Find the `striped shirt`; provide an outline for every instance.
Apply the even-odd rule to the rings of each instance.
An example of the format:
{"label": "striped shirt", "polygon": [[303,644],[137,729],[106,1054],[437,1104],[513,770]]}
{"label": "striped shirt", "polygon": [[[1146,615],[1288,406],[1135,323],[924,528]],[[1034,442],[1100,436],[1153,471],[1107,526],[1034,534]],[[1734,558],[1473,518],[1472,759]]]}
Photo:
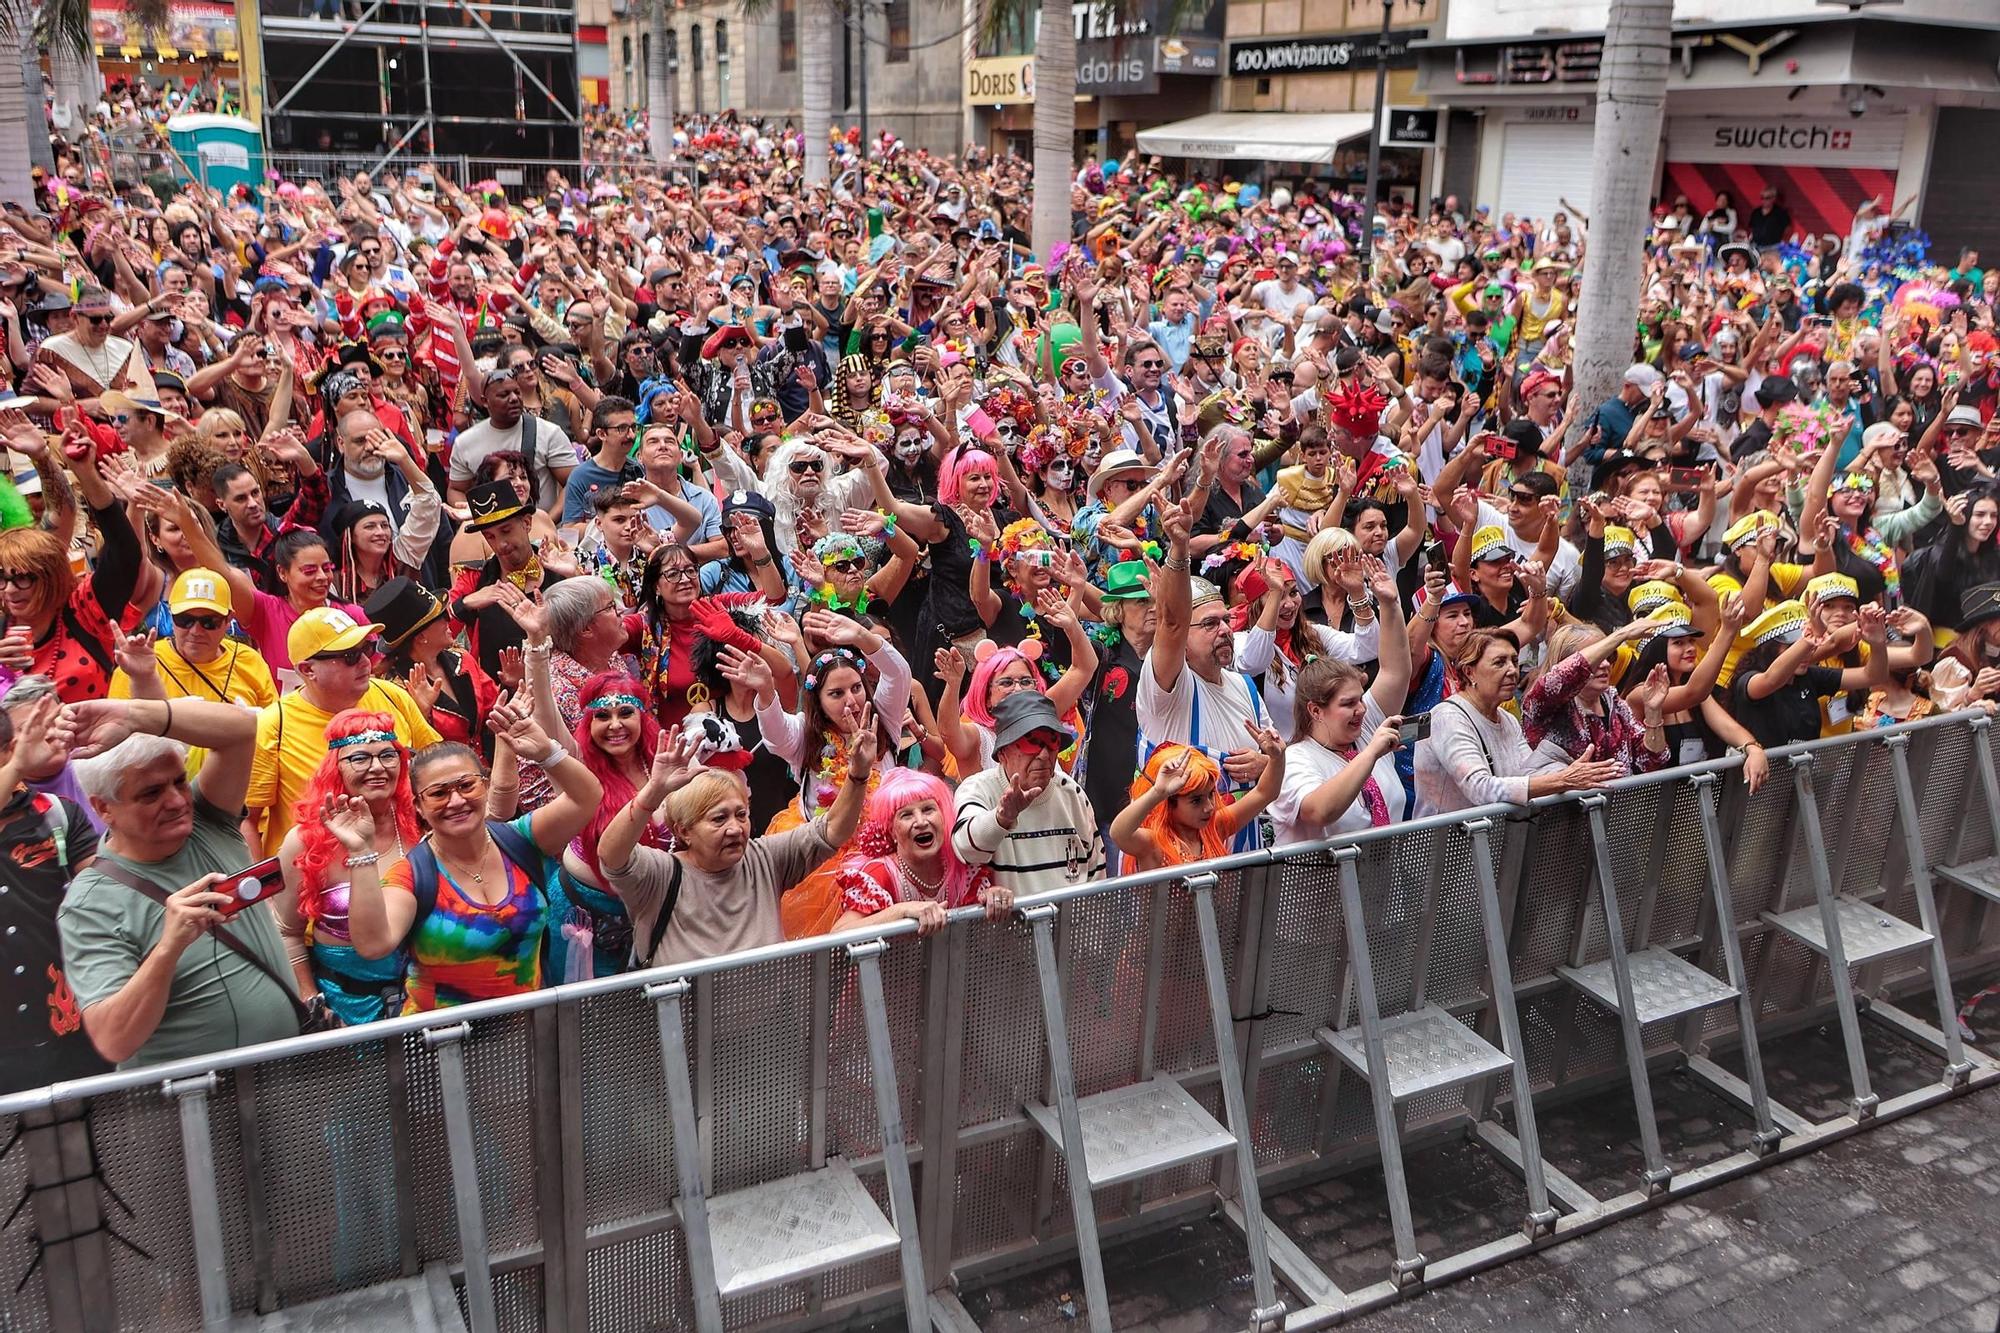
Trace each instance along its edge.
{"label": "striped shirt", "polygon": [[957,791],[957,810],[952,843],[962,859],[972,866],[990,865],[994,883],[1020,896],[1060,888],[1104,877],[1105,853],[1093,808],[1079,783],[1058,769],[1041,795],[1019,815],[1012,830],[1002,828],[995,813],[1009,782],[1003,770],[996,766],[985,769],[962,782]]}

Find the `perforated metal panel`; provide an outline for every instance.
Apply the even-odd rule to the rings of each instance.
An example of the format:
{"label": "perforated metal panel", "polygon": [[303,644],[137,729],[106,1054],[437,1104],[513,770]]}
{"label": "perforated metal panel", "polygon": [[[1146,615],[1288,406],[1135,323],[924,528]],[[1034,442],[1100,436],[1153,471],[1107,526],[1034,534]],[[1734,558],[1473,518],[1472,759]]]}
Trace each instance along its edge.
{"label": "perforated metal panel", "polygon": [[[491,1252],[534,1244],[538,1238],[532,1083],[530,1020],[523,1014],[479,1021],[463,1044],[481,1202]],[[404,1039],[409,1064],[411,1129],[418,1167],[410,1186],[416,1197],[419,1254],[423,1262],[460,1259],[460,1253],[435,1053],[416,1035]]]}
{"label": "perforated metal panel", "polygon": [[102,1176],[137,1214],[120,1222],[120,1229],[152,1254],[149,1260],[118,1244],[108,1246],[119,1327],[134,1330],[198,1327],[201,1317],[177,1110],[155,1088],[145,1088],[98,1098],[92,1102],[93,1124]]}
{"label": "perforated metal panel", "polygon": [[[534,1333],[542,1327],[542,1277],[539,1269],[529,1268],[496,1274],[492,1280],[497,1325],[502,1333]],[[457,1290],[461,1315],[469,1318],[466,1295],[463,1284],[459,1282]]]}
{"label": "perforated metal panel", "polygon": [[686,1252],[678,1228],[591,1249],[587,1255],[586,1271],[591,1333],[632,1333],[637,1330],[683,1333],[694,1328]]}
{"label": "perforated metal panel", "polygon": [[[875,1155],[881,1151],[880,1119],[875,1098],[856,964],[840,949],[832,958],[827,1108],[828,1152],[854,1159]],[[922,1124],[922,1055],[927,1032],[925,947],[912,937],[895,940],[881,960],[886,1013],[906,1142],[915,1147]]]}
{"label": "perforated metal panel", "polygon": [[[0,1234],[0,1273],[9,1276],[8,1287],[1,1288],[0,1323],[12,1333],[41,1333],[49,1327],[44,1270],[36,1261],[36,1249],[28,1213],[25,1209]],[[0,1158],[0,1199],[21,1199],[28,1189],[27,1153],[18,1147]],[[17,1117],[0,1117],[0,1142],[14,1142],[20,1127]],[[14,1282],[22,1283],[18,1291],[11,1290]],[[116,1207],[105,1200],[106,1208]]]}
{"label": "perforated metal panel", "polygon": [[[586,1227],[667,1209],[678,1190],[673,1167],[673,1132],[659,1050],[656,1009],[638,989],[590,998],[582,1003],[579,1018],[581,1074],[576,1095],[581,1102],[583,1166],[582,1210]],[[692,1006],[684,1010],[683,1029],[692,1048]]]}

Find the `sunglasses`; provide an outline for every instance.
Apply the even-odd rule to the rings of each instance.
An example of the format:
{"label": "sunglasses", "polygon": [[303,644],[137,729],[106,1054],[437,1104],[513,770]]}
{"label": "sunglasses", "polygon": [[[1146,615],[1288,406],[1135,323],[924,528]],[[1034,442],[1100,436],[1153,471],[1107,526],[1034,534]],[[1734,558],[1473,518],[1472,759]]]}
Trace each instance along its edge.
{"label": "sunglasses", "polygon": [[1036,732],[1019,739],[1015,744],[1030,754],[1050,753],[1059,751],[1061,747],[1057,738],[1045,732]]}
{"label": "sunglasses", "polygon": [[868,566],[864,559],[857,557],[850,557],[837,560],[827,567],[834,571],[843,574],[852,574],[862,572]]}
{"label": "sunglasses", "polygon": [[189,613],[175,613],[171,616],[173,625],[182,629],[198,629],[206,631],[216,631],[222,629],[227,623],[227,617]]}
{"label": "sunglasses", "polygon": [[1164,360],[1142,360],[1134,363],[1136,368],[1146,370],[1162,369],[1166,364]]}
{"label": "sunglasses", "polygon": [[420,802],[430,805],[442,804],[455,794],[471,800],[483,794],[489,784],[487,778],[478,774],[468,774],[454,781],[431,784],[416,794]]}
{"label": "sunglasses", "polygon": [[109,326],[113,321],[115,316],[109,314],[99,315],[87,315],[80,316],[84,321],[94,326]]}
{"label": "sunglasses", "polygon": [[748,349],[752,345],[748,340],[732,338],[719,345],[721,350],[740,349]]}
{"label": "sunglasses", "polygon": [[310,659],[316,662],[337,663],[351,668],[372,660],[375,655],[373,644],[366,644],[346,650],[319,654]]}
{"label": "sunglasses", "polygon": [[376,354],[379,359],[386,361],[405,361],[408,357],[407,352],[401,349],[393,348],[380,349]]}
{"label": "sunglasses", "polygon": [[824,465],[821,461],[806,459],[794,459],[790,465],[790,471],[797,476],[809,473],[821,473],[824,469]]}

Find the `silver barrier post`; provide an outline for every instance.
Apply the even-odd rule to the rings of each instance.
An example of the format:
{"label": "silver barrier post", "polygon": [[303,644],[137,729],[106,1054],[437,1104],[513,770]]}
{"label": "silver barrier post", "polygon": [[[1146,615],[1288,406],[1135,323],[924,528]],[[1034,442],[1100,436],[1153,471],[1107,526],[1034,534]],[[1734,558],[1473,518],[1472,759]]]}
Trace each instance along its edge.
{"label": "silver barrier post", "polygon": [[1219,929],[1212,894],[1219,881],[1214,873],[1192,875],[1182,882],[1194,899],[1226,1123],[1236,1142],[1237,1194],[1242,1208],[1256,1305],[1250,1316],[1251,1331],[1282,1328],[1286,1308],[1278,1300],[1272,1274],[1256,1169],[1252,1126],[1249,1119],[1243,1085],[1244,1072],[1238,1062],[1233,1019],[1224,978]]}
{"label": "silver barrier post", "polygon": [[644,995],[655,1004],[661,1056],[673,1128],[675,1164],[679,1190],[676,1202],[687,1250],[690,1285],[694,1297],[696,1326],[700,1333],[722,1333],[723,1323],[709,1223],[697,1119],[683,1030],[682,1001],[692,989],[686,979],[646,985]]}
{"label": "silver barrier post", "polygon": [[468,1311],[474,1333],[497,1333],[498,1325],[493,1293],[489,1251],[480,1192],[463,1043],[472,1030],[468,1021],[425,1031],[424,1040],[436,1053],[453,1186],[456,1221],[464,1269]]}
{"label": "silver barrier post", "polygon": [[1516,1005],[1506,929],[1501,914],[1497,882],[1493,871],[1490,836],[1496,824],[1489,818],[1479,818],[1462,824],[1473,848],[1473,866],[1478,886],[1493,1009],[1498,1022],[1504,1052],[1511,1059],[1513,1097],[1520,1162],[1528,1197],[1528,1212],[1523,1223],[1524,1234],[1532,1238],[1552,1234],[1559,1215],[1550,1203],[1533,1104],[1533,1091]]}
{"label": "silver barrier post", "polygon": [[1764,1074],[1757,1032],[1757,1002],[1747,982],[1716,803],[1722,776],[1706,772],[1692,778],[1715,917],[1717,938],[1722,951],[1727,981],[1736,991],[1737,1018],[1751,1110],[1756,1127],[1752,1143],[1759,1156],[1774,1152],[1785,1135],[1774,1122]]}
{"label": "silver barrier post", "polygon": [[1067,1030],[1067,1020],[1053,940],[1056,905],[1044,903],[1028,907],[1020,913],[1032,926],[1040,994],[1050,1058],[1051,1079],[1060,1129],[1060,1144],[1066,1164],[1090,1326],[1094,1333],[1111,1333],[1107,1294]]}
{"label": "silver barrier post", "polygon": [[202,1306],[203,1328],[214,1331],[226,1330],[232,1320],[225,1247],[216,1182],[216,1168],[210,1129],[208,1097],[219,1085],[218,1075],[212,1073],[164,1083],[163,1092],[177,1100],[192,1234]]}
{"label": "silver barrier post", "polygon": [[[1988,902],[2000,902],[2000,775],[1996,775],[1991,744],[1992,719],[1981,714],[1970,719],[1973,755],[1989,828],[1993,836],[1993,855],[1982,861],[1964,865],[1938,866],[1936,874],[1948,883],[1958,886]],[[1966,824],[1961,822],[1957,842],[1962,843]],[[1951,859],[1956,861],[1958,854],[1954,848]],[[1947,1022],[1945,1026],[1956,1027],[1955,1022]]]}
{"label": "silver barrier post", "polygon": [[1966,1086],[1973,1068],[1964,1051],[1952,995],[1949,968],[1938,920],[1929,868],[1908,760],[1909,735],[1900,733],[1884,740],[1890,751],[1899,822],[1902,826],[1921,928],[1930,936],[1927,958],[1938,1012],[1946,1062],[1943,1081],[1953,1088]]}
{"label": "silver barrier post", "polygon": [[[1813,755],[1798,754],[1791,757],[1800,839],[1814,887],[1815,907],[1780,914],[1764,913],[1764,920],[1826,958],[1839,1017],[1854,1096],[1852,1114],[1857,1121],[1872,1119],[1880,1099],[1873,1093],[1865,1057],[1842,928],[1843,924],[1833,891],[1812,777]],[[1856,915],[1852,924],[1862,925],[1862,916]]]}
{"label": "silver barrier post", "polygon": [[893,1051],[889,1032],[880,959],[889,947],[887,941],[876,939],[848,946],[848,954],[857,964],[868,1047],[881,1132],[884,1169],[891,1206],[891,1218],[898,1234],[907,1324],[912,1333],[928,1333],[930,1319],[918,1221],[904,1135]]}

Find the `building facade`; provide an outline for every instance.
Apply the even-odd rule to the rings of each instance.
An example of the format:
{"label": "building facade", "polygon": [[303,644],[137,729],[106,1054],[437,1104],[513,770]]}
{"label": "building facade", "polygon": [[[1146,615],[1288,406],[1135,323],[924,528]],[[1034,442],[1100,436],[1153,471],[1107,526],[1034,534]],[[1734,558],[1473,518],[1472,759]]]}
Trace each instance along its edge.
{"label": "building facade", "polygon": [[[959,11],[908,0],[875,1],[832,10],[832,121],[842,129],[861,123],[864,107],[871,137],[887,129],[912,146],[948,154],[964,149],[959,91],[964,58]],[[668,12],[666,54],[676,115],[728,111],[798,124],[803,107],[804,0],[776,0],[752,17],[733,0],[673,6]],[[653,57],[647,0],[609,0],[614,16],[608,33],[609,105],[641,110],[647,103],[647,71]]]}
{"label": "building facade", "polygon": [[[1725,194],[1741,216],[1775,188],[1801,233],[1845,235],[1864,199],[1930,232],[1941,250],[1963,244],[2000,245],[1985,163],[1994,132],[2000,131],[2000,5],[1928,0],[1853,10],[1801,0],[1677,0],[1665,124],[1654,172],[1658,199],[1684,198],[1700,213]],[[1591,205],[1591,144],[1606,5],[1560,0],[1519,0],[1505,7],[1453,4],[1436,39],[1418,45],[1417,92],[1443,109],[1444,158],[1433,188],[1493,205],[1497,211],[1545,218],[1567,203],[1587,215]]]}

